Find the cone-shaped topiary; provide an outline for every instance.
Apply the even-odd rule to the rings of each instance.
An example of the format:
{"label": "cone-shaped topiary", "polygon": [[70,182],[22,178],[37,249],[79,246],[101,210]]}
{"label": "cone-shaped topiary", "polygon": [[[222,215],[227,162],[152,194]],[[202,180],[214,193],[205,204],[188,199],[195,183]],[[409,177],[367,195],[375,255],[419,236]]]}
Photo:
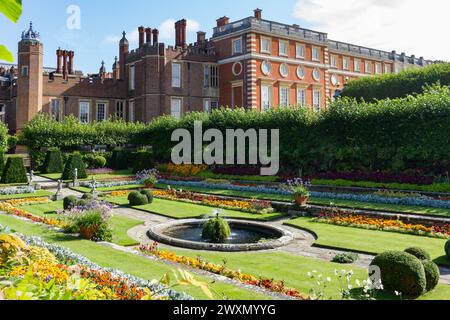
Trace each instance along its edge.
{"label": "cone-shaped topiary", "polygon": [[231,230],[229,225],[227,221],[219,217],[216,217],[206,222],[203,228],[202,237],[204,239],[209,240],[216,243],[222,243],[226,241],[231,235]]}
{"label": "cone-shaped topiary", "polygon": [[3,173],[3,171],[5,167],[6,161],[6,157],[4,153],[0,153],[0,178]]}
{"label": "cone-shaped topiary", "polygon": [[78,179],[86,179],[88,176],[86,169],[86,166],[82,160],[81,154],[77,153],[73,153],[75,154],[70,155],[67,161],[63,172],[62,179],[65,180],[73,180],[74,169],[77,168],[78,170]]}
{"label": "cone-shaped topiary", "polygon": [[123,170],[128,169],[129,152],[128,151],[121,148],[118,148],[114,149],[110,160],[109,167],[116,170]]}
{"label": "cone-shaped topiary", "polygon": [[21,157],[9,157],[3,172],[2,177],[2,183],[9,184],[14,184],[27,183],[28,181],[27,175],[23,160]]}
{"label": "cone-shaped topiary", "polygon": [[421,248],[415,247],[410,247],[412,248],[408,248],[404,251],[416,257],[420,260],[431,260],[431,255],[425,250]]}
{"label": "cone-shaped topiary", "polygon": [[155,164],[152,155],[152,153],[147,151],[140,151],[132,154],[133,160],[133,173],[137,173],[143,170],[147,170],[153,168]]}
{"label": "cone-shaped topiary", "polygon": [[61,152],[58,148],[51,148],[47,151],[46,156],[42,170],[42,172],[46,174],[55,173],[62,173],[64,168],[63,163]]}
{"label": "cone-shaped topiary", "polygon": [[375,257],[370,266],[377,266],[380,270],[382,283],[385,289],[392,292],[396,291],[400,292],[406,296],[415,298],[420,296],[425,292],[427,284],[425,271],[422,262],[417,258],[409,253],[398,251],[388,251]]}
{"label": "cone-shaped topiary", "polygon": [[429,291],[433,290],[438,285],[440,278],[440,271],[438,266],[433,262],[429,260],[423,260],[422,263],[424,267],[426,278],[426,290]]}

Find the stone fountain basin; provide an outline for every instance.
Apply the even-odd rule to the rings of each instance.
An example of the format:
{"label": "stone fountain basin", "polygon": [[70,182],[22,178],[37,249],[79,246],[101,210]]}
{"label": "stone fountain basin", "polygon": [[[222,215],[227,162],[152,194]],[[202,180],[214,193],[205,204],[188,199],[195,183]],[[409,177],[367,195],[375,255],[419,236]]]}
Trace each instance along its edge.
{"label": "stone fountain basin", "polygon": [[228,219],[227,221],[233,231],[233,228],[255,230],[274,235],[274,239],[268,240],[264,242],[255,243],[233,244],[226,244],[203,242],[184,240],[167,235],[165,232],[179,228],[199,228],[209,220],[189,219],[190,220],[174,221],[153,226],[147,233],[149,238],[158,242],[169,245],[179,247],[191,249],[210,251],[233,252],[255,251],[275,249],[286,245],[293,241],[294,237],[292,233],[284,229],[258,222]]}

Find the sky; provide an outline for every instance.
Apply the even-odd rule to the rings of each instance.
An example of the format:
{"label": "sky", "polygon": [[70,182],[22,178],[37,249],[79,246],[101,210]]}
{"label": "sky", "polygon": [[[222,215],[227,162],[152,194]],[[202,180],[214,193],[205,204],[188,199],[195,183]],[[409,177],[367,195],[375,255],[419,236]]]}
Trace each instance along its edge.
{"label": "sky", "polygon": [[22,31],[28,29],[29,22],[33,20],[35,30],[40,32],[44,48],[44,66],[49,67],[56,67],[56,49],[60,48],[75,51],[75,68],[86,73],[97,73],[103,59],[109,71],[118,53],[118,42],[121,37],[122,31],[126,31],[131,48],[137,47],[137,27],[141,25],[160,29],[160,41],[172,45],[174,41],[174,21],[184,18],[188,20],[188,42],[195,42],[196,32],[202,29],[210,37],[217,18],[226,15],[233,21],[253,15],[253,9],[258,7],[263,9],[263,18],[288,24],[297,24],[302,27],[328,33],[330,39],[371,47],[387,51],[395,50],[399,53],[404,52],[408,55],[424,56],[426,59],[450,61],[450,40],[448,42],[450,1],[444,0],[282,0],[275,1],[271,0],[220,1],[200,0],[187,1],[183,0],[159,1],[152,0],[23,0],[24,12],[19,22],[14,24],[0,15],[0,41],[16,54],[18,42]]}

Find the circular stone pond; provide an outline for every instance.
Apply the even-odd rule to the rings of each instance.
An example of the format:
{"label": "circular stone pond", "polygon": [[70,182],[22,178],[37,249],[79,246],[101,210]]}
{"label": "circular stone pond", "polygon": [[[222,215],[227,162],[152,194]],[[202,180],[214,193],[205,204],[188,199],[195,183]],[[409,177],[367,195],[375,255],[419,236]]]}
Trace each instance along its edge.
{"label": "circular stone pond", "polygon": [[169,245],[192,249],[218,251],[230,252],[247,251],[266,250],[281,247],[286,245],[294,239],[293,235],[288,231],[277,227],[269,226],[263,223],[238,220],[227,220],[230,226],[232,233],[230,238],[224,243],[212,243],[202,238],[203,225],[209,220],[205,220],[191,219],[193,220],[174,221],[154,226],[148,232],[148,236],[153,240]]}

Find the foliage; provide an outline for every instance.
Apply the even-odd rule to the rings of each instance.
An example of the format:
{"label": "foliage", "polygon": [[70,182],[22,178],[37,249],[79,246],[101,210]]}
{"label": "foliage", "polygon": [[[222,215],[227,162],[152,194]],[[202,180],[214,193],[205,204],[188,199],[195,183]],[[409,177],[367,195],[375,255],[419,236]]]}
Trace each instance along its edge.
{"label": "foliage", "polygon": [[19,187],[14,187],[0,188],[0,195],[14,195],[31,194],[36,192],[36,190],[31,186],[21,186]]}
{"label": "foliage", "polygon": [[63,181],[64,180],[73,180],[74,176],[74,170],[78,168],[78,179],[84,179],[88,178],[87,172],[86,170],[86,166],[82,159],[81,155],[78,153],[73,153],[66,162],[62,176]]}
{"label": "foliage", "polygon": [[130,157],[130,153],[129,151],[122,148],[115,148],[112,153],[112,154],[109,165],[112,169],[119,170],[123,170],[128,169],[128,162],[129,164],[128,158]]}
{"label": "foliage", "polygon": [[[0,2],[0,13],[2,13],[9,19],[14,22],[17,22],[20,17],[22,13],[22,0],[4,0]],[[0,60],[4,60],[8,62],[13,62],[14,58],[12,54],[4,45],[0,45]]]}
{"label": "foliage", "polygon": [[425,250],[421,248],[413,247],[403,250],[407,253],[411,254],[420,260],[431,260],[431,255]]}
{"label": "foliage", "polygon": [[48,174],[53,173],[62,173],[64,168],[63,163],[61,152],[58,148],[50,148],[47,152],[43,167],[42,169],[42,173]]}
{"label": "foliage", "polygon": [[75,196],[71,195],[72,196],[68,196],[63,199],[63,206],[64,210],[68,210],[76,206],[77,206],[78,200],[79,199]]}
{"label": "foliage", "polygon": [[6,157],[4,153],[0,153],[0,177],[3,173],[3,171],[5,167],[6,161]]}
{"label": "foliage", "polygon": [[12,156],[8,158],[8,159],[2,175],[2,183],[9,184],[14,184],[27,183],[28,179],[24,163],[22,158],[17,156]]}
{"label": "foliage", "polygon": [[450,240],[448,240],[445,245],[445,252],[448,259],[450,259]]}
{"label": "foliage", "polygon": [[366,77],[351,81],[346,86],[342,93],[342,97],[351,97],[368,101],[377,100],[399,98],[422,93],[424,86],[431,85],[438,83],[445,86],[450,86],[450,63],[443,63],[421,68],[404,71],[397,74],[390,74],[374,77]]}
{"label": "foliage", "polygon": [[217,216],[217,217],[211,219],[206,222],[203,227],[202,238],[216,243],[222,243],[226,241],[231,235],[231,230],[229,225],[227,221]]}
{"label": "foliage", "polygon": [[425,272],[427,285],[426,286],[426,291],[431,291],[436,288],[439,282],[440,278],[440,271],[438,266],[433,262],[429,260],[422,260],[422,262]]}
{"label": "foliage", "polygon": [[370,265],[380,268],[381,274],[381,279],[385,289],[394,292],[396,291],[408,296],[415,298],[420,296],[425,292],[427,283],[424,267],[420,260],[408,253],[397,251],[389,251],[376,256]]}
{"label": "foliage", "polygon": [[100,155],[92,154],[87,154],[83,155],[83,163],[84,161],[88,169],[97,169],[104,168],[106,165],[107,161],[105,157]]}
{"label": "foliage", "polygon": [[153,192],[151,190],[147,189],[140,191],[141,194],[147,197],[148,201],[149,204],[153,203],[154,197]]}
{"label": "foliage", "polygon": [[357,261],[359,257],[359,255],[355,253],[348,252],[346,253],[337,254],[332,260],[332,262],[342,264],[351,264]]}
{"label": "foliage", "polygon": [[137,191],[136,191],[134,192],[133,192],[128,195],[128,199],[130,206],[138,206],[145,205],[149,203],[149,200],[147,196]]}
{"label": "foliage", "polygon": [[146,170],[153,168],[155,164],[153,160],[152,153],[147,151],[139,151],[132,154],[133,162],[133,173],[137,173],[141,171]]}

